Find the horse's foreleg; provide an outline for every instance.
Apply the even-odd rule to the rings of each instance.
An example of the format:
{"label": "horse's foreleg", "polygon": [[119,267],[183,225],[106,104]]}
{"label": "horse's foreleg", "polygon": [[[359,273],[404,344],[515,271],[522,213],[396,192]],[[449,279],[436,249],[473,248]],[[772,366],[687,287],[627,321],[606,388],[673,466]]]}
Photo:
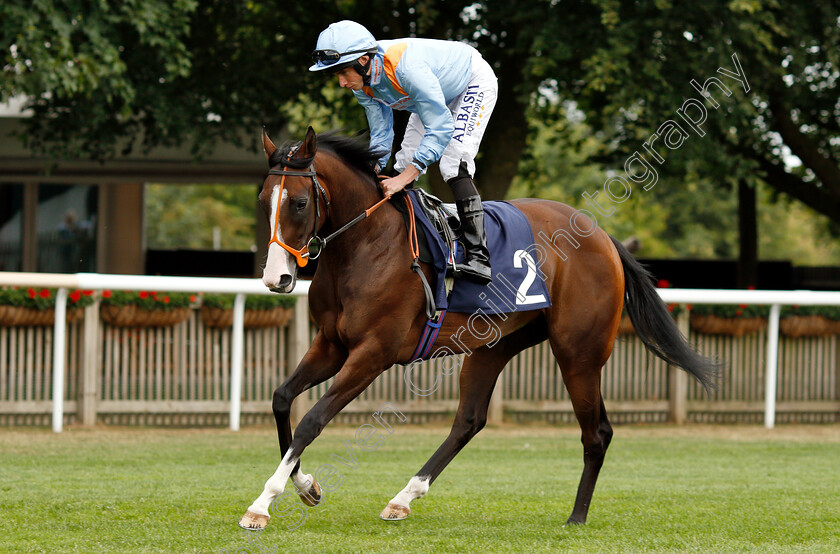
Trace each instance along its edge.
{"label": "horse's foreleg", "polygon": [[[292,401],[303,392],[334,376],[341,368],[347,357],[347,353],[342,346],[336,345],[326,340],[322,333],[318,333],[303,359],[291,376],[279,387],[274,391],[272,406],[277,428],[281,454],[285,455],[292,441],[290,415]],[[312,475],[303,474],[299,460],[291,475],[303,503],[312,506],[320,502],[321,493],[320,488]]]}
{"label": "horse's foreleg", "polygon": [[281,462],[274,474],[267,481],[261,494],[248,509],[239,525],[253,529],[265,528],[269,517],[269,509],[273,501],[284,492],[286,483],[297,467],[303,450],[319,435],[328,422],[351,401],[357,397],[379,374],[392,364],[372,366],[370,361],[370,352],[361,352],[350,355],[337,375],[336,379],[324,395],[306,414],[296,428],[294,437],[285,453]]}
{"label": "horse's foreleg", "polygon": [[[273,393],[272,407],[276,423],[280,448],[284,459],[292,440],[290,414],[292,401],[303,392],[335,375],[339,370],[347,357],[346,351],[328,341],[319,333],[296,369]],[[313,476],[302,472],[299,458],[291,471],[291,476],[300,497],[305,504],[312,506],[320,502],[321,490]],[[268,511],[255,511],[249,508],[239,523],[242,527],[250,529],[261,529],[267,525],[269,517]],[[276,473],[266,484],[266,492],[278,495],[282,493],[285,487],[285,483],[289,476],[281,464]]]}
{"label": "horse's foreleg", "polygon": [[431,484],[458,453],[485,425],[489,403],[498,377],[510,357],[504,355],[503,348],[491,349],[485,347],[475,351],[472,355],[465,357],[460,373],[460,399],[454,422],[449,436],[416,475],[412,477],[407,486],[391,500],[379,516],[384,520],[395,521],[405,519],[410,512],[410,502],[425,495]]}

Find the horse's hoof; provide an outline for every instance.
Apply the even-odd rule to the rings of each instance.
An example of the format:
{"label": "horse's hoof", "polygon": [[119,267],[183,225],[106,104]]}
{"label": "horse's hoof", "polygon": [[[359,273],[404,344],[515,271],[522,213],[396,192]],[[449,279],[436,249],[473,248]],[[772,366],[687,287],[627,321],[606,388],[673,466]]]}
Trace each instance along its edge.
{"label": "horse's hoof", "polygon": [[390,502],[381,513],[380,518],[387,521],[398,521],[406,519],[410,512],[409,506],[403,506],[391,503]]}
{"label": "horse's hoof", "polygon": [[580,526],[585,525],[585,521],[580,521],[571,519],[570,517],[564,525],[564,527],[576,526]]}
{"label": "horse's hoof", "polygon": [[259,530],[263,529],[267,526],[270,516],[258,514],[248,510],[244,515],[239,522],[239,526],[245,529],[254,530]]}
{"label": "horse's hoof", "polygon": [[298,490],[298,494],[302,502],[306,505],[312,507],[317,506],[321,502],[322,496],[322,492],[321,488],[317,482],[313,480],[312,486],[304,493]]}

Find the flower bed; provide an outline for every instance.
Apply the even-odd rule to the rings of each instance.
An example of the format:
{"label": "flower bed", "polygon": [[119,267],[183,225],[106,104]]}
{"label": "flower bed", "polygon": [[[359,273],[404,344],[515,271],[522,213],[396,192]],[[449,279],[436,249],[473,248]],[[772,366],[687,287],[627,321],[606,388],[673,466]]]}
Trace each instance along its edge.
{"label": "flower bed", "polygon": [[[292,317],[292,308],[298,298],[292,296],[270,295],[247,295],[245,303],[244,326],[250,328],[278,327],[286,325]],[[233,309],[234,295],[216,294],[205,294],[202,298],[201,316],[205,326],[213,328],[222,328],[231,327],[233,322]]]}
{"label": "flower bed", "polygon": [[151,291],[116,291],[104,290],[102,294],[100,316],[103,322],[120,327],[150,327],[173,326],[186,320],[189,316],[189,307],[196,299],[195,294]]}
{"label": "flower bed", "polygon": [[723,335],[741,336],[757,332],[767,326],[767,317],[769,313],[769,307],[743,304],[737,305],[720,305],[698,304],[691,307],[690,326],[697,333]]}
{"label": "flower bed", "polygon": [[781,312],[780,331],[783,335],[792,337],[811,336],[822,336],[840,334],[840,307],[834,306],[783,306]]}
{"label": "flower bed", "polygon": [[[55,324],[55,315],[56,289],[42,288],[44,289],[9,287],[1,287],[0,292],[0,326],[45,326]],[[72,290],[68,295],[66,322],[70,323],[82,319],[84,312],[83,308],[93,303],[93,291]]]}

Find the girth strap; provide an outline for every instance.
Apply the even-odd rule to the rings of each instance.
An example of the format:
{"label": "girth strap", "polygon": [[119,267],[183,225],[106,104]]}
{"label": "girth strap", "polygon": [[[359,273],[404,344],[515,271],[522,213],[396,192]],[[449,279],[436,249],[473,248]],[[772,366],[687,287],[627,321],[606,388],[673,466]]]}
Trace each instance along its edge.
{"label": "girth strap", "polygon": [[405,194],[404,197],[408,210],[410,223],[409,230],[409,243],[413,259],[411,266],[411,270],[415,272],[420,278],[423,286],[426,299],[426,303],[425,310],[427,319],[431,320],[435,317],[436,311],[436,305],[433,292],[419,263],[419,242],[417,236],[416,220],[414,215],[413,204],[409,194]]}
{"label": "girth strap", "polygon": [[423,333],[414,352],[411,357],[409,363],[429,359],[432,349],[435,343],[440,329],[442,325],[447,311],[443,309],[435,318],[429,319],[426,323]]}

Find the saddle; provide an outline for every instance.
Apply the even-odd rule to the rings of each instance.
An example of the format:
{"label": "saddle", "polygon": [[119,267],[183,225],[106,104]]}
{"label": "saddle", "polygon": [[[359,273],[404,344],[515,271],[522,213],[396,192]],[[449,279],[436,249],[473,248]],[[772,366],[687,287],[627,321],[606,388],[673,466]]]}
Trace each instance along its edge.
{"label": "saddle", "polygon": [[551,302],[544,279],[539,279],[539,259],[531,226],[524,214],[511,203],[490,201],[482,203],[485,213],[485,226],[493,271],[493,281],[488,284],[479,284],[466,279],[453,279],[455,258],[463,259],[464,249],[458,245],[460,223],[454,206],[445,204],[435,197],[417,188],[409,188],[397,194],[404,196],[391,203],[404,215],[414,258],[433,267],[433,279],[427,280],[416,261],[412,265],[412,270],[418,273],[423,283],[427,301],[426,312],[428,320],[412,359],[429,359],[446,312],[491,314],[540,309],[550,306]]}

